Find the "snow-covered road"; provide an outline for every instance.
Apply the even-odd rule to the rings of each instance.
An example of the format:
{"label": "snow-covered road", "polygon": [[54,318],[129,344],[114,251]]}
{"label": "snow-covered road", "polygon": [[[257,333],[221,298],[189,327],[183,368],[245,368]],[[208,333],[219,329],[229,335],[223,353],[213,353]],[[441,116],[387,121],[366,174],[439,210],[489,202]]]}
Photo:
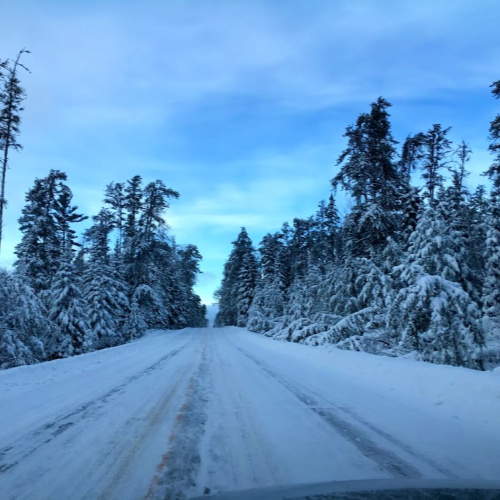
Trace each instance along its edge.
{"label": "snow-covered road", "polygon": [[500,373],[478,373],[468,370],[277,342],[236,328],[217,329],[190,329],[177,332],[159,332],[134,343],[73,358],[0,372],[0,499],[161,499],[256,487],[338,480],[390,478],[500,478]]}

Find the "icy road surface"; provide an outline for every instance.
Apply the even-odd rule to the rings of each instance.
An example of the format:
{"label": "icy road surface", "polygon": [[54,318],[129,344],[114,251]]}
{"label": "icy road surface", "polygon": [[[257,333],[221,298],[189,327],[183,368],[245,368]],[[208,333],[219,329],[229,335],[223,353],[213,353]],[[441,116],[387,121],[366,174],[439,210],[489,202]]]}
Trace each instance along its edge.
{"label": "icy road surface", "polygon": [[159,332],[135,343],[82,356],[0,372],[0,499],[151,499],[180,498],[238,489],[338,480],[393,478],[473,478],[500,479],[500,375],[402,360],[277,342],[236,328],[217,329],[190,329],[177,332]]}

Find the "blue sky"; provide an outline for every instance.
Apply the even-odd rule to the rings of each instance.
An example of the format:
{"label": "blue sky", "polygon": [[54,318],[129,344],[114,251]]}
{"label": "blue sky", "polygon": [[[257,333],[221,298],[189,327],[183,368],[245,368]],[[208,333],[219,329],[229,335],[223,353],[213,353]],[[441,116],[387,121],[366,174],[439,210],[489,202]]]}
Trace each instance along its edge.
{"label": "blue sky", "polygon": [[7,208],[0,266],[13,263],[13,250],[20,238],[17,222],[26,192],[36,177],[44,177],[51,168],[66,171],[75,202],[85,214],[94,215],[99,210],[106,183],[123,181],[139,173],[147,182],[159,178],[182,194],[166,215],[179,243],[196,243],[204,258],[197,291],[208,304],[220,280],[222,268],[241,226],[246,226],[256,246],[265,233],[277,231],[283,222],[313,214],[320,200],[329,197],[331,179],[336,173],[335,160],[346,145],[342,133],[380,94],[390,101],[394,136],[401,142],[407,134],[427,130],[435,123],[452,126],[451,139],[468,141],[473,150],[469,183],[474,188],[491,159],[487,151],[488,124],[499,111],[500,103],[491,97],[489,85],[500,78],[499,0],[344,1],[340,0],[209,1],[8,0],[1,3],[0,59],[13,58],[23,46],[32,52],[23,59],[32,72],[21,77],[27,93],[20,140],[25,150],[13,154],[7,180]]}

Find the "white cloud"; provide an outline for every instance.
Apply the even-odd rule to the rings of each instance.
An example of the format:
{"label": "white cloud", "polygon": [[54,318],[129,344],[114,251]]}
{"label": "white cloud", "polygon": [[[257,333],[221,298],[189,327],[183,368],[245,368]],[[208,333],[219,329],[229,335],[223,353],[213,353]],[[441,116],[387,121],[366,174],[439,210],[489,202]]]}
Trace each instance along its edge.
{"label": "white cloud", "polygon": [[[125,180],[138,172],[146,178],[161,177],[182,194],[167,216],[180,241],[197,243],[206,257],[204,265],[218,273],[241,224],[249,227],[257,237],[264,231],[276,231],[284,220],[313,213],[317,202],[327,195],[343,130],[378,95],[401,102],[439,99],[453,91],[484,89],[499,76],[500,56],[497,41],[498,0],[440,2],[429,0],[415,2],[353,0],[276,2],[272,1],[238,2],[223,0],[198,2],[170,1],[89,0],[84,2],[38,1],[2,2],[2,58],[13,57],[22,46],[33,51],[24,61],[33,73],[22,77],[28,93],[20,138],[26,149],[13,158],[7,181],[9,205],[6,226],[12,235],[24,196],[36,176],[45,176],[52,167],[67,171],[76,202],[90,216],[98,211],[106,183]],[[229,150],[240,123],[231,112],[236,105],[262,115],[259,122],[248,127],[269,127],[281,142],[273,149],[253,142],[223,161],[214,154],[223,152],[224,144],[210,157],[197,157],[198,139],[226,135]],[[303,137],[295,144],[274,130],[290,117],[316,119],[314,112],[329,108],[332,118],[331,152],[324,137],[313,137],[307,122],[301,123]],[[182,162],[168,148],[181,147],[194,153]],[[2,261],[13,244],[6,241]],[[221,120],[212,125],[210,112]],[[278,116],[284,117],[277,126],[273,120]],[[305,144],[318,144],[316,152]]]}

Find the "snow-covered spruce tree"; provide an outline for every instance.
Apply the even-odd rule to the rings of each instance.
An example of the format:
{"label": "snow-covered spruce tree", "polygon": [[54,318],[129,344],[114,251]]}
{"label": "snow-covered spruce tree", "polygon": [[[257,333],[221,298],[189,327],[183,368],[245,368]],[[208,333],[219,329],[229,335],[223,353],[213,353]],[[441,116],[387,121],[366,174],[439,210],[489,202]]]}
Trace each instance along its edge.
{"label": "snow-covered spruce tree", "polygon": [[284,303],[283,292],[278,282],[270,279],[261,279],[258,283],[252,303],[248,315],[247,328],[252,331],[260,333],[264,333],[269,331],[275,327],[278,319],[282,317],[284,310]]}
{"label": "snow-covered spruce tree", "polygon": [[[338,265],[341,251],[341,238],[339,228],[339,218],[337,213],[333,196],[331,196],[328,204],[321,202],[316,213],[307,219],[294,219],[294,231],[289,241],[292,284],[285,289],[284,306],[284,313],[277,323],[270,335],[290,339],[299,342],[303,342],[324,332],[330,327],[336,318],[332,313],[330,305],[331,290],[328,286],[332,274]],[[319,341],[315,338],[314,342]]]}
{"label": "snow-covered spruce tree", "polygon": [[296,342],[302,342],[309,337],[318,334],[326,329],[323,318],[324,304],[320,294],[322,279],[325,275],[317,265],[311,265],[308,266],[305,276],[299,276],[295,278],[289,290],[288,298],[284,308],[284,315],[280,322],[281,332],[277,333],[277,337]]}
{"label": "snow-covered spruce tree", "polygon": [[324,298],[323,315],[324,329],[325,333],[320,335],[320,338],[311,338],[308,343],[322,343],[326,340],[344,348],[360,350],[359,341],[368,329],[372,316],[378,315],[378,309],[368,302],[371,291],[379,291],[380,287],[375,285],[374,281],[378,279],[382,273],[372,260],[361,257],[351,257],[347,255],[341,264],[332,268],[323,283],[319,285],[319,299]]}
{"label": "snow-covered spruce tree", "polygon": [[[492,193],[494,197],[500,197],[500,112],[491,122],[489,131],[490,133],[489,137],[490,141],[488,149],[494,157],[493,163],[485,173],[493,183],[493,191]],[[500,79],[491,85],[493,95],[496,99],[500,99]]]}
{"label": "snow-covered spruce tree", "polygon": [[131,340],[139,338],[143,336],[146,331],[147,327],[146,323],[144,319],[142,311],[140,309],[137,296],[138,294],[136,289],[136,292],[133,296],[130,302],[130,311],[123,328],[123,332],[125,340]]}
{"label": "snow-covered spruce tree", "polygon": [[[500,114],[497,114],[490,126],[490,138],[489,150],[494,156],[493,163],[485,173],[489,177],[493,184],[491,195],[491,211],[487,225],[485,252],[485,275],[482,298],[483,302],[483,322],[488,335],[488,340],[491,346],[485,357],[487,361],[491,361],[497,365],[500,359],[500,272],[500,154]],[[500,98],[500,79],[492,84],[492,92],[495,98]]]}
{"label": "snow-covered spruce tree", "polygon": [[483,354],[484,363],[488,366],[497,366],[500,362],[500,207],[494,206],[490,217],[486,235],[484,281],[482,293],[482,298],[483,323],[486,339],[486,348]]}
{"label": "snow-covered spruce tree", "polygon": [[399,228],[399,239],[404,248],[411,234],[415,229],[417,223],[417,219],[422,207],[423,199],[420,193],[421,188],[417,187],[411,185],[411,178],[412,174],[420,165],[424,157],[423,149],[424,145],[425,134],[420,133],[407,137],[402,147],[398,164],[398,170],[400,174],[401,182],[399,202],[400,221]]}
{"label": "snow-covered spruce tree", "polygon": [[118,233],[116,238],[115,253],[117,258],[121,258],[122,254],[124,235],[125,213],[125,198],[124,185],[121,183],[111,183],[106,186],[104,202],[107,205],[114,218],[114,226]]}
{"label": "snow-covered spruce tree", "polygon": [[151,268],[152,249],[156,244],[156,238],[158,231],[166,227],[166,222],[163,214],[170,205],[169,198],[179,198],[179,193],[166,187],[162,180],[157,180],[142,188],[142,180],[140,176],[134,176],[127,184],[125,188],[125,206],[126,218],[124,228],[124,260],[126,267],[126,279],[133,290],[138,286],[149,285],[146,275]]}
{"label": "snow-covered spruce tree", "polygon": [[50,290],[50,302],[49,319],[57,326],[56,345],[56,351],[51,355],[59,357],[66,357],[90,351],[93,347],[93,335],[89,323],[87,312],[87,304],[83,296],[83,282],[81,278],[75,271],[71,261],[71,256],[67,254],[53,280]]}
{"label": "snow-covered spruce tree", "polygon": [[160,180],[147,184],[143,189],[141,176],[135,176],[126,183],[124,208],[125,212],[123,258],[126,280],[131,291],[131,295],[135,296],[146,324],[150,328],[174,328],[186,326],[187,297],[184,287],[178,282],[179,270],[175,241],[167,235],[167,227],[163,212],[170,206],[170,198],[179,198],[179,193],[169,188]]}
{"label": "snow-covered spruce tree", "polygon": [[72,195],[70,189],[65,183],[67,178],[66,174],[57,170],[51,170],[48,176],[42,179],[36,179],[33,188],[26,194],[26,204],[22,211],[22,215],[19,221],[23,236],[15,251],[18,258],[15,265],[19,273],[27,279],[36,293],[45,292],[50,288],[51,282],[57,271],[65,251],[71,250],[74,245],[75,234],[71,229],[70,224],[84,220],[84,216],[76,213],[77,207],[71,205]]}
{"label": "snow-covered spruce tree", "polygon": [[359,116],[354,126],[347,127],[345,135],[348,140],[347,148],[336,161],[341,170],[332,180],[333,187],[341,186],[354,198],[355,204],[353,210],[344,223],[344,229],[347,236],[346,245],[351,246],[349,251],[352,256],[369,257],[381,251],[385,245],[387,237],[395,234],[398,226],[397,209],[400,204],[401,187],[403,180],[395,160],[396,151],[387,109],[391,104],[381,97],[372,104],[370,113],[364,113]]}
{"label": "snow-covered spruce tree", "polygon": [[125,326],[129,313],[129,302],[126,285],[114,273],[110,265],[101,260],[92,260],[89,264],[84,279],[84,295],[87,302],[91,336],[94,340],[94,344],[97,349],[118,345],[127,340],[124,335]]}
{"label": "snow-covered spruce tree", "polygon": [[443,129],[440,124],[434,124],[432,128],[423,136],[423,156],[421,164],[422,173],[421,176],[425,184],[425,196],[431,205],[435,202],[438,191],[442,188],[444,180],[443,171],[447,168],[451,161],[452,149],[452,143],[447,137],[450,127]]}
{"label": "snow-covered spruce tree", "polygon": [[314,221],[312,216],[306,219],[298,218],[293,219],[293,230],[289,245],[290,247],[290,257],[292,278],[292,282],[305,277],[307,273],[308,267],[311,261],[311,254],[313,250],[314,242]]}
{"label": "snow-covered spruce tree", "polygon": [[284,248],[284,244],[280,233],[275,233],[274,235],[268,234],[264,237],[259,246],[260,262],[260,276],[257,282],[255,293],[248,315],[248,319],[247,328],[253,331],[262,333],[270,330],[275,326],[276,318],[283,316],[284,298],[284,285],[280,268],[282,253]]}
{"label": "snow-covered spruce tree", "polygon": [[183,247],[179,247],[177,251],[178,256],[180,280],[186,292],[185,303],[186,315],[185,327],[207,327],[206,310],[206,306],[203,305],[199,296],[194,293],[193,289],[197,280],[197,276],[200,272],[199,263],[203,259],[198,249],[195,245],[190,244]]}
{"label": "snow-covered spruce tree", "polygon": [[458,250],[449,229],[438,209],[431,206],[421,214],[416,229],[410,238],[410,246],[406,260],[397,269],[403,286],[396,296],[388,315],[388,336],[399,343],[399,348],[402,353],[414,353],[418,357],[429,362],[476,368],[481,368],[481,350],[484,345],[484,333],[481,326],[479,308],[459,283],[460,271],[460,263],[457,259]]}
{"label": "snow-covered spruce tree", "polygon": [[494,209],[493,215],[490,219],[486,237],[485,260],[486,265],[482,299],[483,299],[483,311],[487,319],[488,331],[492,332],[496,332],[496,336],[500,336],[500,220],[498,216],[499,209]]}
{"label": "snow-covered spruce tree", "polygon": [[147,328],[175,328],[184,321],[185,314],[184,301],[184,290],[179,281],[179,268],[175,240],[163,229],[158,231],[155,237],[147,246],[149,250],[148,255],[143,255],[140,271],[137,275],[139,282],[129,284],[132,295],[136,297]]}
{"label": "snow-covered spruce tree", "polygon": [[50,179],[36,179],[34,186],[26,195],[26,204],[22,211],[22,215],[19,220],[20,229],[23,234],[22,240],[17,246],[15,251],[18,257],[15,265],[18,271],[29,280],[31,285],[37,293],[48,289],[52,278],[57,270],[58,263],[61,255],[60,248],[60,243],[57,237],[55,220],[53,213],[55,202],[54,184],[60,184],[64,178],[64,173],[52,171],[49,175]]}
{"label": "snow-covered spruce tree", "polygon": [[[124,206],[126,211],[123,232],[124,241],[123,242],[123,259],[125,267],[125,279],[133,289],[138,286],[140,280],[138,275],[139,273],[137,260],[139,248],[140,236],[139,220],[143,204],[143,194],[142,179],[138,174],[126,182]],[[114,219],[116,219],[112,210],[111,213]]]}
{"label": "snow-covered spruce tree", "polygon": [[341,170],[332,180],[333,188],[340,186],[352,196],[355,204],[351,212],[346,216],[340,233],[343,255],[342,261],[331,269],[325,281],[329,286],[330,305],[327,311],[330,319],[336,321],[328,330],[329,340],[335,343],[343,342],[342,347],[360,349],[362,336],[371,331],[379,338],[386,303],[380,294],[385,293],[387,298],[392,297],[391,282],[388,276],[389,272],[384,267],[383,256],[389,240],[397,241],[402,237],[401,225],[405,203],[410,203],[412,193],[409,187],[410,174],[419,156],[419,136],[405,142],[402,161],[396,162],[396,142],[392,136],[388,110],[390,104],[380,97],[371,107],[371,112],[360,115],[355,125],[348,127],[345,135],[348,140],[347,148],[337,160]]}
{"label": "snow-covered spruce tree", "polygon": [[52,325],[47,319],[47,314],[44,306],[32,289],[18,274],[12,274],[4,270],[0,270],[0,369],[10,368],[21,365],[36,363],[45,360],[49,356],[54,344],[54,333]]}
{"label": "snow-covered spruce tree", "polygon": [[352,262],[356,267],[354,283],[350,295],[350,304],[354,312],[347,314],[330,329],[328,333],[330,340],[336,339],[338,347],[375,353],[390,352],[393,346],[386,333],[387,311],[390,309],[399,285],[393,274],[393,267],[401,262],[401,249],[400,244],[391,238],[389,238],[378,264],[374,260],[363,258],[355,258]]}
{"label": "snow-covered spruce tree", "polygon": [[324,201],[320,202],[318,209],[313,219],[313,235],[314,245],[312,251],[312,261],[320,268],[321,272],[325,272],[335,264],[338,258],[341,246],[340,236],[339,238],[340,219],[333,194],[331,194],[327,205]]}
{"label": "snow-covered spruce tree", "polygon": [[222,283],[220,288],[217,293],[219,305],[219,311],[215,320],[215,326],[244,326],[248,318],[248,311],[253,299],[258,274],[257,261],[252,243],[245,228],[243,226],[237,238],[233,243],[233,249],[227,261],[224,266]]}
{"label": "snow-covered spruce tree", "polygon": [[258,266],[256,257],[254,252],[248,252],[244,254],[238,274],[237,297],[237,326],[244,327],[247,325],[249,310],[253,300],[258,277]]}
{"label": "snow-covered spruce tree", "polygon": [[107,209],[102,209],[98,215],[93,217],[94,223],[90,229],[86,231],[86,238],[90,243],[90,258],[84,276],[84,297],[88,306],[88,314],[92,340],[96,348],[109,347],[123,343],[125,326],[129,312],[128,287],[116,273],[110,263],[109,250],[109,235],[113,228],[113,217]]}
{"label": "snow-covered spruce tree", "polygon": [[75,248],[81,246],[76,242],[77,238],[76,231],[72,229],[72,224],[78,223],[88,219],[85,215],[77,213],[78,207],[72,204],[73,195],[68,185],[62,184],[57,197],[55,200],[53,216],[55,220],[55,227],[60,243],[62,259],[68,259],[72,260]]}
{"label": "snow-covered spruce tree", "polygon": [[469,173],[466,169],[466,164],[469,160],[471,151],[466,143],[462,141],[455,153],[456,158],[450,165],[449,169],[451,173],[451,184],[444,189],[440,195],[440,210],[452,236],[457,249],[457,260],[460,264],[460,273],[458,281],[476,303],[481,304],[482,287],[484,279],[484,258],[485,220],[486,212],[477,213],[476,208],[470,201],[471,196],[465,185],[465,180]]}

